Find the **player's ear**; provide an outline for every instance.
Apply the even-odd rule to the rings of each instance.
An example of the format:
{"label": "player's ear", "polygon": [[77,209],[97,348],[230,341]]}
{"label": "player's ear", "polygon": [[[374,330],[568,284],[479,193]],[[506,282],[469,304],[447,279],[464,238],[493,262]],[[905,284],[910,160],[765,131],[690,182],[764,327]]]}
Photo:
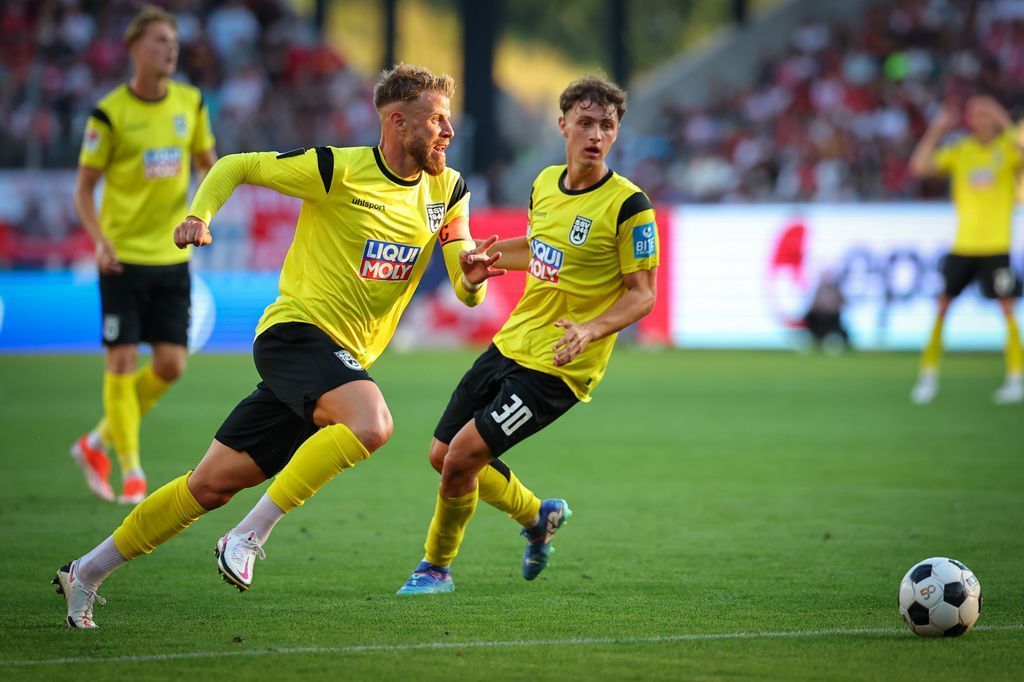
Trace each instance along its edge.
{"label": "player's ear", "polygon": [[388,115],[388,120],[397,130],[404,130],[406,125],[404,113],[396,108],[391,111]]}
{"label": "player's ear", "polygon": [[560,130],[563,137],[567,137],[566,128],[566,120],[564,116],[559,116],[558,121],[558,125]]}

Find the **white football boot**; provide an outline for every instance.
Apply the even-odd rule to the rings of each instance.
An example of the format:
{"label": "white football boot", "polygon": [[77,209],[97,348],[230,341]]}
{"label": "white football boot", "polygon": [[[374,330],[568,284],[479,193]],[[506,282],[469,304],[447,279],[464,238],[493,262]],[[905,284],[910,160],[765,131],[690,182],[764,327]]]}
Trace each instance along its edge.
{"label": "white football boot", "polygon": [[244,534],[227,533],[218,541],[215,552],[219,572],[224,580],[235,587],[241,592],[248,590],[252,583],[253,567],[256,558],[265,559],[265,554],[260,540],[254,530]]}
{"label": "white football boot", "polygon": [[57,593],[65,595],[67,606],[66,624],[71,628],[94,629],[99,627],[93,619],[93,607],[95,600],[102,604],[106,604],[106,600],[94,592],[87,589],[83,586],[78,578],[78,559],[60,567],[50,584],[57,585]]}
{"label": "white football boot", "polygon": [[934,399],[939,389],[938,373],[926,371],[922,372],[910,395],[911,402],[918,405],[923,405],[931,403]]}
{"label": "white football boot", "polygon": [[1024,376],[1018,375],[1009,375],[1002,386],[996,390],[992,397],[993,402],[998,405],[1003,405],[1014,404],[1024,402]]}

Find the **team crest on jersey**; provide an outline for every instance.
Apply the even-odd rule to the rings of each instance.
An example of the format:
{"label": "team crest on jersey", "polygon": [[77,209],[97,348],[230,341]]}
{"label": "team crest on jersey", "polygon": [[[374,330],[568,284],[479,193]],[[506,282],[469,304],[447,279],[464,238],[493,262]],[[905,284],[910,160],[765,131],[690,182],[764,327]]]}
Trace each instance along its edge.
{"label": "team crest on jersey", "polygon": [[632,237],[633,237],[634,253],[634,258],[649,258],[657,254],[655,224],[651,222],[633,228]]}
{"label": "team crest on jersey", "polygon": [[187,127],[186,120],[184,115],[179,114],[173,117],[173,124],[175,133],[180,137],[184,137],[187,132]]}
{"label": "team crest on jersey", "polygon": [[337,351],[334,353],[345,365],[351,369],[359,371],[364,369],[362,366],[347,350],[343,349]]}
{"label": "team crest on jersey", "polygon": [[569,239],[570,243],[576,246],[580,246],[584,244],[588,237],[593,221],[580,215],[577,215],[570,230]]}
{"label": "team crest on jersey", "polygon": [[422,247],[369,239],[365,243],[359,274],[362,279],[384,281],[409,281]]}
{"label": "team crest on jersey", "polygon": [[429,227],[432,233],[437,231],[442,225],[445,214],[445,203],[432,203],[426,205],[426,213]]}
{"label": "team crest on jersey", "polygon": [[536,238],[532,238],[530,245],[532,256],[529,267],[529,273],[540,280],[555,283],[559,282],[559,272],[564,260],[564,252]]}

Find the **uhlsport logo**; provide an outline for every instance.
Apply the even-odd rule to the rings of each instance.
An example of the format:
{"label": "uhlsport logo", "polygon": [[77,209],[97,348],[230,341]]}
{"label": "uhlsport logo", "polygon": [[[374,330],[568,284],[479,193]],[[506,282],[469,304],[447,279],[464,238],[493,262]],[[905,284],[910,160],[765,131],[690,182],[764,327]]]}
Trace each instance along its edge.
{"label": "uhlsport logo", "polygon": [[445,203],[432,203],[426,205],[426,214],[429,227],[432,233],[437,231],[442,225],[445,214]]}
{"label": "uhlsport logo", "polygon": [[580,215],[577,215],[570,230],[569,240],[572,245],[579,246],[583,245],[586,241],[594,221]]}
{"label": "uhlsport logo", "polygon": [[391,242],[368,239],[365,245],[359,273],[361,278],[370,280],[389,281],[408,281],[421,251],[420,247]]}
{"label": "uhlsport logo", "polygon": [[633,228],[632,235],[634,250],[634,257],[639,259],[642,258],[648,258],[656,255],[656,236],[654,223],[650,222]]}
{"label": "uhlsport logo", "polygon": [[540,280],[555,283],[559,282],[558,275],[564,260],[564,252],[536,238],[532,238],[530,245],[532,256],[528,273]]}
{"label": "uhlsport logo", "polygon": [[163,179],[177,176],[181,170],[181,149],[176,147],[147,149],[143,154],[146,179]]}

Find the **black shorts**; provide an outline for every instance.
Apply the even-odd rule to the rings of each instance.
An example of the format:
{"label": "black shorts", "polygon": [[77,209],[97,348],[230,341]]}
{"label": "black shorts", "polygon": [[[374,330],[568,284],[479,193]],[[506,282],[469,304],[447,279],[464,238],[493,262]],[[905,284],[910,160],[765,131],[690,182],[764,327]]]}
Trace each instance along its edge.
{"label": "black shorts", "polygon": [[516,444],[544,428],[578,403],[578,399],[568,386],[558,377],[524,367],[503,355],[492,344],[476,361],[457,386],[435,430],[434,437],[449,445],[455,436],[471,419],[496,458]]}
{"label": "black shorts", "polygon": [[949,253],[944,259],[940,268],[945,282],[944,295],[950,298],[957,298],[972,281],[977,280],[983,295],[987,298],[1016,298],[1020,296],[1022,287],[1020,279],[1010,266],[1009,254],[1003,254],[987,256],[967,256]]}
{"label": "black shorts", "polygon": [[215,439],[233,449],[246,452],[269,478],[282,469],[302,443],[319,429],[313,422],[313,411],[320,396],[337,387],[356,380],[373,380],[370,376],[350,354],[314,325],[299,323],[283,323],[272,326],[257,337],[252,348],[255,365],[262,379],[254,391],[237,405],[217,431]]}
{"label": "black shorts", "polygon": [[116,274],[100,273],[99,279],[102,313],[102,341],[104,345],[151,343],[169,343],[187,346],[190,310],[190,277],[188,262],[170,265],[143,265],[123,264],[123,272]]}

